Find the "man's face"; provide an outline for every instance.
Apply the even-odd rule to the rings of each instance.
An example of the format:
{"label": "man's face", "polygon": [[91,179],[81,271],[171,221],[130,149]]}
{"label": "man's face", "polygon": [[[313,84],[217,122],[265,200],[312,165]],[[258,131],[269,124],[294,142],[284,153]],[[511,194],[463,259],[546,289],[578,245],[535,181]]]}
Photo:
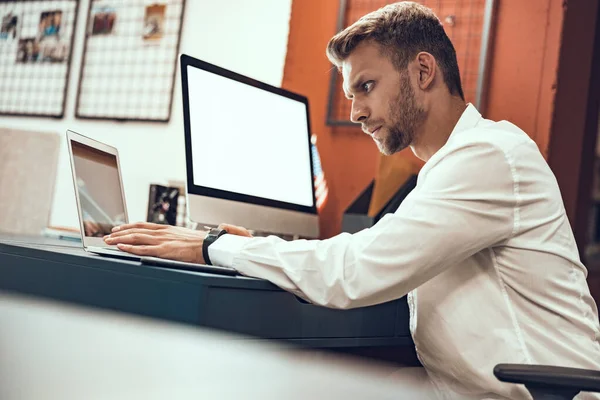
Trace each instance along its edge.
{"label": "man's face", "polygon": [[411,145],[415,138],[416,132],[426,118],[426,113],[417,103],[407,70],[399,72],[388,58],[382,54],[378,45],[370,42],[364,42],[359,45],[342,64],[342,73],[344,81],[344,90],[347,97],[352,100],[351,120],[362,124],[363,131],[371,136],[382,153],[386,155],[391,155]]}

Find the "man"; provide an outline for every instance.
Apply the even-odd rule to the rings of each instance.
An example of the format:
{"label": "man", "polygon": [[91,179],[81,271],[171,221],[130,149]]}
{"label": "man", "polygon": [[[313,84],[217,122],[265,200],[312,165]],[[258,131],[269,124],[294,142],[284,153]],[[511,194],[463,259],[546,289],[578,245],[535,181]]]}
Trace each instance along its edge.
{"label": "man", "polygon": [[352,100],[352,121],[359,122],[384,154],[393,154],[407,147],[426,162],[419,175],[418,184],[394,214],[388,215],[373,227],[352,235],[342,234],[327,240],[286,242],[275,237],[251,238],[243,228],[225,226],[230,234],[204,240],[206,233],[144,224],[119,227],[106,241],[128,252],[204,263],[207,257],[215,264],[233,266],[243,274],[268,279],[281,287],[323,306],[342,308],[365,306],[392,300],[408,294],[411,317],[410,327],[419,357],[438,393],[446,397],[529,399],[524,387],[499,382],[491,373],[496,363],[533,363],[600,369],[599,327],[597,309],[586,284],[586,269],[581,263],[556,180],[534,142],[523,131],[507,121],[495,122],[483,119],[473,105],[465,105],[454,48],[436,16],[424,6],[406,2],[387,6],[366,16],[332,38],[326,53],[343,74],[345,94]]}

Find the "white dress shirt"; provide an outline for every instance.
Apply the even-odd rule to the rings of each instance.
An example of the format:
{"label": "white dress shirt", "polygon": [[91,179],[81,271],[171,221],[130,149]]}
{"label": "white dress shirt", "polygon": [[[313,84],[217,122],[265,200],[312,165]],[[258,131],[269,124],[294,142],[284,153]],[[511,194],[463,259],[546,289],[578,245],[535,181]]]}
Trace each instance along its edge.
{"label": "white dress shirt", "polygon": [[[597,308],[586,282],[587,270],[581,263],[555,177],[533,141],[519,128],[506,121],[496,122],[484,119],[473,106],[468,105],[447,142],[421,169],[416,187],[407,197],[395,213],[386,215],[373,227],[354,234],[343,233],[330,239],[319,241],[285,241],[276,237],[250,238],[231,235],[222,236],[209,249],[214,264],[232,266],[245,275],[263,278],[318,305],[336,308],[362,307],[392,300],[408,294],[411,332],[419,358],[442,398],[513,399],[530,399],[524,386],[499,382],[492,374],[497,363],[547,364],[600,370],[600,331]],[[589,393],[578,398],[597,398]]]}

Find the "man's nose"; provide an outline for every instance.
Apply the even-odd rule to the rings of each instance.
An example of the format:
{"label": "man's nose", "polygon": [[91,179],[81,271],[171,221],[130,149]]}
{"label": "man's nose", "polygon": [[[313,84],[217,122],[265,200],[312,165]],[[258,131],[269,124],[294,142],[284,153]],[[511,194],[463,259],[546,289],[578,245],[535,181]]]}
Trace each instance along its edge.
{"label": "man's nose", "polygon": [[358,102],[355,100],[353,100],[350,118],[352,122],[357,123],[363,122],[365,120],[369,117],[369,115],[367,107],[362,103]]}

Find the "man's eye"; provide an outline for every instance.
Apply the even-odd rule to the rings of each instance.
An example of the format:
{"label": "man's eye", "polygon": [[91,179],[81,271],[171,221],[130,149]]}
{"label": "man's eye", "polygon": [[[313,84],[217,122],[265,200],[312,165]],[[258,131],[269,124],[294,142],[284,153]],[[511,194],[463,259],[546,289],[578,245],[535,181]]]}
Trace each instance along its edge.
{"label": "man's eye", "polygon": [[368,81],[364,83],[363,82],[362,87],[363,91],[367,93],[371,91],[373,87],[374,83],[373,81]]}

